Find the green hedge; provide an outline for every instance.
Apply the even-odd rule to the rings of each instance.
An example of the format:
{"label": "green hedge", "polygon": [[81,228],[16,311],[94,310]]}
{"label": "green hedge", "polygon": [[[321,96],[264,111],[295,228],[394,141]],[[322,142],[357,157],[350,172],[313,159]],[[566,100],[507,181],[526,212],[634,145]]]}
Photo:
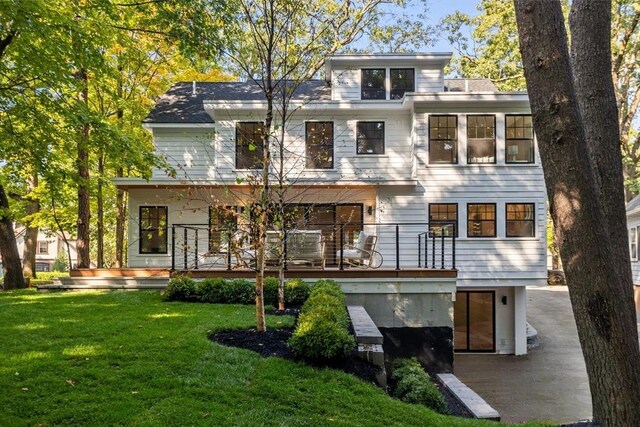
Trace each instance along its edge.
{"label": "green hedge", "polygon": [[301,313],[295,330],[290,340],[289,344],[296,356],[305,359],[315,361],[342,359],[351,353],[355,346],[355,340],[349,333],[348,327],[349,321],[348,314],[344,303],[345,297],[339,286],[335,282],[328,280],[317,281],[313,287],[309,297],[302,307]]}
{"label": "green hedge", "polygon": [[448,414],[446,403],[442,394],[422,367],[415,357],[414,359],[400,359],[395,363],[392,377],[392,381],[396,383],[393,395],[401,400],[409,403],[420,404],[424,405],[439,413],[444,414]]}
{"label": "green hedge", "polygon": [[[244,279],[227,280],[220,278],[205,279],[198,282],[187,276],[179,276],[171,279],[163,294],[165,300],[210,303],[229,303],[250,305],[255,303],[255,286],[254,282]],[[298,306],[304,304],[310,293],[309,285],[299,279],[291,279],[285,283],[285,300],[286,304]],[[264,283],[264,291],[265,305],[277,305],[278,280],[272,277],[266,277]]]}

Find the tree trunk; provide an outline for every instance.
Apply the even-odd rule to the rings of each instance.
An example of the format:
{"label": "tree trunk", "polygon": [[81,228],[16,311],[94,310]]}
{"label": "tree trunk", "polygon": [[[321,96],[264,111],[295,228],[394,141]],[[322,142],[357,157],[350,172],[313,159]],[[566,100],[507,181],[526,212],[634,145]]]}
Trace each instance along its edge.
{"label": "tree trunk", "polygon": [[9,209],[10,209],[9,202],[5,193],[4,187],[0,183],[0,255],[2,258],[2,264],[4,279],[3,286],[5,290],[24,288],[25,286],[17,244],[14,232],[13,224]]}
{"label": "tree trunk", "polygon": [[[30,219],[26,224],[25,240],[24,242],[22,262],[23,276],[26,278],[36,278],[37,273],[35,268],[36,260],[37,243],[38,239],[39,227],[30,225],[34,222]],[[40,211],[40,207],[39,200],[31,195],[29,197],[29,201],[26,206],[26,214],[29,216],[36,214]],[[38,186],[38,178],[37,174],[34,174],[29,181],[28,185],[30,194]]]}
{"label": "tree trunk", "polygon": [[104,268],[104,200],[102,179],[104,178],[104,153],[101,151],[98,157],[98,172],[97,195],[96,199],[97,207],[97,237],[96,235],[97,253],[96,262],[97,268]]}
{"label": "tree trunk", "polygon": [[[586,133],[593,129],[584,124],[581,112],[587,117],[597,113],[602,114],[602,120],[609,120],[615,101],[610,107],[607,98],[594,109],[581,110],[599,91],[592,85],[611,84],[610,62],[605,72],[600,71],[597,78],[586,76],[584,59],[599,57],[593,67],[599,70],[610,57],[603,54],[601,37],[610,38],[605,26],[611,5],[607,2],[592,2],[588,5],[577,0],[572,11],[572,23],[591,27],[572,30],[574,55],[579,82],[574,83],[560,1],[515,0],[516,12],[523,63],[547,189],[551,212],[577,327],[590,382],[594,419],[602,425],[640,425],[640,358],[630,276],[626,231],[621,234],[620,227],[626,227],[624,205],[620,197],[622,186],[619,146],[613,148],[609,125],[587,139]],[[600,150],[610,150],[595,161],[591,160]],[[587,96],[583,102],[577,98]],[[598,10],[586,11],[590,7]],[[613,192],[601,197],[607,191]]]}
{"label": "tree trunk", "polygon": [[[116,212],[116,222],[115,245],[115,267],[120,268],[124,267],[124,239],[126,215],[125,196],[124,192],[121,188],[117,188],[116,199],[116,204],[115,208]],[[123,177],[123,168],[118,168],[116,174],[117,177]]]}
{"label": "tree trunk", "polygon": [[[90,199],[89,176],[89,154],[88,150],[90,125],[86,123],[80,127],[78,136],[76,165],[78,177],[78,185],[77,238],[76,242],[77,250],[77,263],[76,268],[90,268]],[[86,106],[88,103],[88,77],[85,69],[81,69],[76,74],[76,78],[81,88],[78,95],[78,100]]]}

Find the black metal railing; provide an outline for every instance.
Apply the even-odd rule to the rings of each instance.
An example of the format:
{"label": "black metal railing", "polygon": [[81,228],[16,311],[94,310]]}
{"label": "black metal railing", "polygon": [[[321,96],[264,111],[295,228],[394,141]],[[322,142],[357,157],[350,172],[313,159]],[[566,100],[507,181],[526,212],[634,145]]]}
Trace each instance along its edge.
{"label": "black metal railing", "polygon": [[[332,267],[342,270],[350,266],[357,265],[374,268],[382,267],[398,270],[406,268],[455,269],[456,238],[453,224],[438,223],[432,227],[427,223],[306,223],[301,227],[267,232],[266,261],[272,266],[281,261],[286,270],[293,264],[307,263],[313,266]],[[211,227],[206,224],[173,224],[171,228],[171,270],[255,268],[255,246],[252,242],[256,231],[249,226]],[[356,243],[364,244],[357,239],[362,231],[371,238],[367,247],[356,248]],[[320,244],[322,255],[317,253]],[[368,256],[357,256],[366,252]]]}

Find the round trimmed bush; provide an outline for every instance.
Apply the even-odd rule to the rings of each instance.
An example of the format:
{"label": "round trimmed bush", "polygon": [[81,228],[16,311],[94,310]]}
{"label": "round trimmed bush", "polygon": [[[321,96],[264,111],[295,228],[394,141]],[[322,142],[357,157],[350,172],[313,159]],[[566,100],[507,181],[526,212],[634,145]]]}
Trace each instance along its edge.
{"label": "round trimmed bush", "polygon": [[198,291],[196,282],[191,278],[187,276],[180,276],[171,278],[163,294],[164,299],[168,301],[195,301],[198,296]]}
{"label": "round trimmed bush", "polygon": [[209,279],[206,279],[201,282],[198,287],[199,301],[207,303],[222,303],[226,302],[224,298],[225,298],[225,288],[226,284],[224,279],[220,278],[213,278]]}
{"label": "round trimmed bush", "polygon": [[340,286],[334,281],[330,279],[321,279],[316,282],[311,289],[309,297],[310,298],[318,294],[327,294],[332,295],[340,299],[344,304],[345,300],[345,296]]}
{"label": "round trimmed bush", "polygon": [[301,279],[289,279],[285,284],[285,300],[287,304],[295,306],[302,306],[308,298],[310,293],[310,288],[308,284]]}
{"label": "round trimmed bush", "polygon": [[265,305],[269,304],[270,305],[277,305],[278,301],[278,291],[279,279],[274,277],[265,277],[264,280],[264,287],[263,292]]}
{"label": "round trimmed bush", "polygon": [[444,414],[448,413],[446,402],[442,394],[416,359],[399,359],[395,365],[392,380],[396,382],[396,386],[394,390],[394,396],[405,402],[424,405],[432,409],[437,412]]}
{"label": "round trimmed bush", "polygon": [[235,280],[225,282],[225,291],[224,289],[225,301],[228,303],[245,304],[247,305],[255,303],[255,284],[245,279],[233,279]]}
{"label": "round trimmed bush", "polygon": [[307,359],[314,360],[326,359],[328,360],[344,358],[349,355],[355,346],[355,340],[346,329],[335,323],[315,316],[313,320],[301,321],[290,339],[289,344],[295,354],[300,357]]}

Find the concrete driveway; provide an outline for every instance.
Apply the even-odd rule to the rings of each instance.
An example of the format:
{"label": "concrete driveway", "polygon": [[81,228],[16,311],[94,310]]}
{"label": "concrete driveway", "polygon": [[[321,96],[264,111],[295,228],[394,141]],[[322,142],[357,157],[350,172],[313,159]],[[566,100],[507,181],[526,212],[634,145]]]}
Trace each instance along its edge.
{"label": "concrete driveway", "polygon": [[566,286],[527,288],[528,306],[528,320],[538,332],[540,345],[525,356],[488,355],[484,354],[455,354],[454,372],[457,377],[480,395],[501,414],[503,421],[510,422],[528,421],[534,419],[567,423],[591,418],[592,412],[588,380]]}

